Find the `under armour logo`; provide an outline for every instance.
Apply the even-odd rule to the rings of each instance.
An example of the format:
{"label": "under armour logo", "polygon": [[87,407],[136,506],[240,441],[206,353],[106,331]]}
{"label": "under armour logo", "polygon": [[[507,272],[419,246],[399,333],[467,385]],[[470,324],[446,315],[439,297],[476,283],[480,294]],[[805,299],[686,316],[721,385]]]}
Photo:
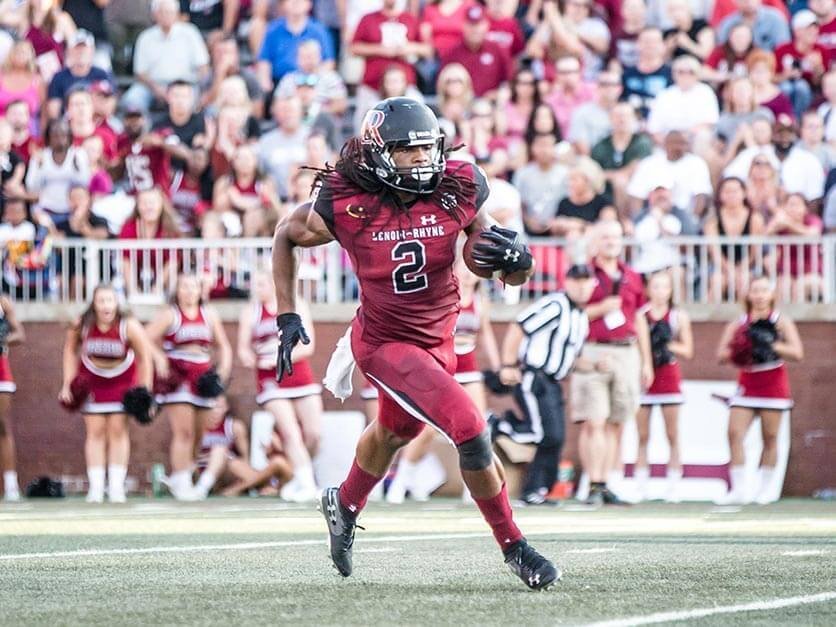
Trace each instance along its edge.
{"label": "under armour logo", "polygon": [[515,251],[511,249],[505,249],[504,261],[508,261],[517,262],[520,256],[520,251]]}
{"label": "under armour logo", "polygon": [[534,575],[529,577],[528,581],[530,586],[538,585],[540,582],[540,574],[538,573]]}
{"label": "under armour logo", "polygon": [[432,214],[427,215],[423,215],[420,219],[422,226],[435,225],[437,221],[437,217]]}

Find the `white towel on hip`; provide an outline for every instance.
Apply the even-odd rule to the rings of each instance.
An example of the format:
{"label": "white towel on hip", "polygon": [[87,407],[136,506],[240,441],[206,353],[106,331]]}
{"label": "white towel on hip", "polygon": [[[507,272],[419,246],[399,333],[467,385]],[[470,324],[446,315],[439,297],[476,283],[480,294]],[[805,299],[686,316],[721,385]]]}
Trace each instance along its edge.
{"label": "white towel on hip", "polygon": [[353,390],[352,379],[355,363],[351,347],[351,326],[338,341],[336,347],[329,361],[323,383],[326,388],[338,399],[343,401],[351,395]]}

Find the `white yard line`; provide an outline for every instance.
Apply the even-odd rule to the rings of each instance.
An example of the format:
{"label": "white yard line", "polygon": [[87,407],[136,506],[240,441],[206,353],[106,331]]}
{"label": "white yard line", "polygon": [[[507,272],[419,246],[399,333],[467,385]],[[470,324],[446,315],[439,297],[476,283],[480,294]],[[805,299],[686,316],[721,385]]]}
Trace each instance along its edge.
{"label": "white yard line", "polygon": [[816,550],[812,549],[810,550],[801,550],[785,551],[780,554],[783,556],[795,556],[799,557],[808,556],[816,556],[824,554],[828,552],[824,550]]}
{"label": "white yard line", "polygon": [[586,627],[628,627],[668,622],[689,620],[716,615],[769,610],[808,604],[831,601],[836,599],[836,590],[817,594],[754,602],[743,604],[658,613],[593,623]]}
{"label": "white yard line", "polygon": [[608,553],[617,551],[618,549],[614,547],[606,548],[601,548],[579,549],[563,551],[564,554],[589,554]]}
{"label": "white yard line", "polygon": [[[250,550],[297,546],[322,545],[327,541],[323,538],[314,540],[306,540],[199,545],[143,547],[137,548],[94,549],[0,555],[0,561],[79,557],[168,553],[186,553],[212,551],[237,550]],[[385,542],[411,542],[415,541],[482,538],[486,537],[487,533],[465,533],[455,534],[416,535],[362,538],[362,543]],[[378,553],[394,549],[376,549]],[[367,553],[375,549],[366,549]]]}

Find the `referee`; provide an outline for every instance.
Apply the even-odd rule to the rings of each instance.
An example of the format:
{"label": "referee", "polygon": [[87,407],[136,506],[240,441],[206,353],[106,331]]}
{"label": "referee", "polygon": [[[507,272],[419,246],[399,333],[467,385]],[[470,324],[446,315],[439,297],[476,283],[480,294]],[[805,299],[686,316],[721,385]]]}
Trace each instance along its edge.
{"label": "referee", "polygon": [[520,421],[501,420],[495,428],[517,442],[524,444],[537,444],[537,451],[528,469],[522,495],[523,501],[530,505],[548,504],[546,497],[556,480],[561,449],[564,442],[564,403],[559,381],[569,374],[587,336],[589,325],[584,309],[595,287],[596,282],[593,270],[587,265],[573,265],[566,274],[565,290],[545,296],[521,313],[507,331],[502,348],[501,383],[514,387],[514,396],[523,414]]}

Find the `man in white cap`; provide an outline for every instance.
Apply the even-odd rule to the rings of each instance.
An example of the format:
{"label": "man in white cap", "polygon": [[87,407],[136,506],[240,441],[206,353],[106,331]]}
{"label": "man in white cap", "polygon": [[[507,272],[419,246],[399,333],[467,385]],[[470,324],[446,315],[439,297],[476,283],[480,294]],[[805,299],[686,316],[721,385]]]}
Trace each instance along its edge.
{"label": "man in white cap", "polygon": [[57,118],[61,113],[66,96],[74,86],[80,83],[92,84],[98,81],[110,81],[111,77],[106,71],[92,65],[95,51],[95,44],[94,37],[87,30],[80,29],[69,39],[66,52],[65,68],[55,74],[49,85],[47,95],[47,111],[50,118]]}

